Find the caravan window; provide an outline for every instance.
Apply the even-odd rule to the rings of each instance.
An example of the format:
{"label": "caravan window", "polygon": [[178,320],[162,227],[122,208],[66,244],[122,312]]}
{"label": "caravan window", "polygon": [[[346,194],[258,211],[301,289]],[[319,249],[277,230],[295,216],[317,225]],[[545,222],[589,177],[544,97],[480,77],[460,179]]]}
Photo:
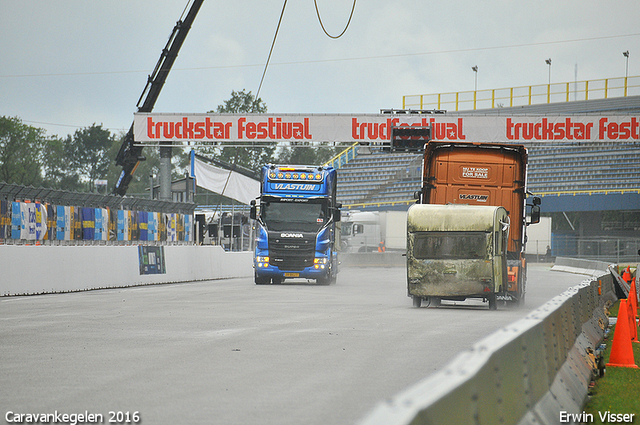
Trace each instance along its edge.
{"label": "caravan window", "polygon": [[421,232],[415,234],[413,250],[413,254],[416,259],[481,259],[487,257],[487,247],[490,237],[490,233],[480,232]]}

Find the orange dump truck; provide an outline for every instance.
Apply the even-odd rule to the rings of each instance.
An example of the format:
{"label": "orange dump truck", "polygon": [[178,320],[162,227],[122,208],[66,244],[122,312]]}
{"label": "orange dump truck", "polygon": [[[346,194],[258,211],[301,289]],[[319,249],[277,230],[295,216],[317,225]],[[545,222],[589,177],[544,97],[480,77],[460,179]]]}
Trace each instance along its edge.
{"label": "orange dump truck", "polygon": [[[518,305],[524,302],[526,289],[526,264],[524,253],[526,238],[526,225],[539,222],[540,210],[540,198],[532,197],[531,210],[531,222],[526,222],[526,176],[527,152],[523,145],[429,141],[424,145],[422,187],[418,196],[418,204],[449,205],[441,222],[436,223],[441,234],[446,233],[446,238],[427,239],[432,243],[459,243],[460,251],[456,253],[448,251],[449,258],[436,256],[418,258],[411,250],[417,245],[408,243],[407,261],[408,275],[408,295],[413,298],[415,306],[420,306],[422,300],[427,300],[437,305],[443,300],[458,300],[475,297],[480,297],[489,302],[490,308],[496,309],[496,302],[501,300]],[[502,207],[508,216],[497,221],[488,218],[485,228],[486,239],[476,239],[486,241],[486,249],[479,250],[465,250],[465,240],[469,240],[469,232],[480,231],[479,223],[468,222],[469,229],[465,231],[465,221],[481,220],[483,213],[480,208],[477,214],[469,215],[467,206],[491,208]],[[408,242],[415,239],[428,228],[433,228],[435,216],[425,210],[424,214],[409,214],[408,231]],[[491,268],[483,266],[488,272],[474,277],[473,270],[479,270],[480,263],[492,264]],[[464,252],[473,252],[476,257],[480,251],[482,256],[465,259]],[[487,217],[495,217],[500,211],[487,211]],[[437,252],[445,252],[444,246],[438,246]],[[501,247],[506,240],[506,251]],[[411,229],[415,230],[417,234],[411,235]],[[452,223],[449,229],[446,223]]]}

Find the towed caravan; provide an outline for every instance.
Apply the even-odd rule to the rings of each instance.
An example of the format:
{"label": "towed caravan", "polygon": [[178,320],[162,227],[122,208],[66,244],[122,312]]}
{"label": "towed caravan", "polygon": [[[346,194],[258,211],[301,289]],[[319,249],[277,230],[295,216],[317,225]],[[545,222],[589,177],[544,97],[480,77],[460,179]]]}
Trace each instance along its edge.
{"label": "towed caravan", "polygon": [[510,225],[508,213],[504,207],[489,206],[416,204],[409,207],[407,219],[407,271],[408,295],[412,298],[414,307],[420,307],[423,300],[429,301],[430,305],[439,305],[441,300],[464,300],[468,298],[478,298],[488,301],[491,310],[496,310],[497,296],[506,293],[508,280],[507,263],[507,249]]}

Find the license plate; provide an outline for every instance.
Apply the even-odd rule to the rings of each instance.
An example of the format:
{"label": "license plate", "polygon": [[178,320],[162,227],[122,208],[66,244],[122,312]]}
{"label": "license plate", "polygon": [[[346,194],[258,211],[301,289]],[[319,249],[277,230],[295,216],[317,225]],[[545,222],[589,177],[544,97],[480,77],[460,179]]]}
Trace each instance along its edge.
{"label": "license plate", "polygon": [[301,275],[298,273],[284,273],[284,277],[298,277]]}

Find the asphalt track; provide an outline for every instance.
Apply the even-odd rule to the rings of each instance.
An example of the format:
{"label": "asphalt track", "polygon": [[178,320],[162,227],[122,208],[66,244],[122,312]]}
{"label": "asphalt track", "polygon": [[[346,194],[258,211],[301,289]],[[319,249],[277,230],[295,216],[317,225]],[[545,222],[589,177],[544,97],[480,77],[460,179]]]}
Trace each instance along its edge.
{"label": "asphalt track", "polygon": [[405,268],[399,267],[342,268],[336,285],[321,286],[300,281],[276,285],[256,285],[248,278],[47,295],[0,298],[0,411],[6,424],[8,412],[21,414],[36,413],[101,414],[105,424],[120,411],[123,419],[137,411],[142,424],[353,424],[364,417],[377,403],[397,393],[447,364],[454,356],[482,338],[520,318],[564,290],[585,280],[585,276],[554,272],[546,265],[532,264],[529,269],[527,306],[489,311],[487,305],[473,301],[415,309],[406,294]]}

